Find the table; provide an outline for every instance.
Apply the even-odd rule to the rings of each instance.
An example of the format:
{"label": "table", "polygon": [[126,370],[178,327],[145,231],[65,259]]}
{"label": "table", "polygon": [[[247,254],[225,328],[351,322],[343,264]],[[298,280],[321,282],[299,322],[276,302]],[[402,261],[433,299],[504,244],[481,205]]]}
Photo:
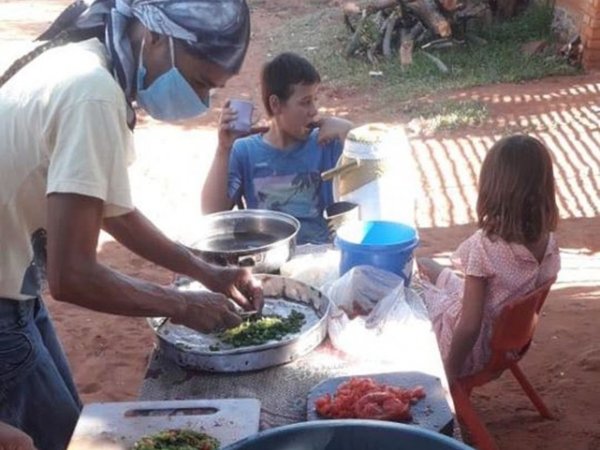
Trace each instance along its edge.
{"label": "table", "polygon": [[[140,400],[167,400],[201,398],[259,398],[262,404],[260,426],[261,430],[303,421],[306,417],[306,398],[309,391],[320,382],[332,377],[402,371],[422,372],[439,378],[447,393],[447,399],[452,411],[454,408],[435,334],[429,323],[418,327],[410,339],[400,343],[392,350],[389,359],[368,360],[352,358],[335,349],[327,339],[311,353],[288,364],[252,372],[234,373],[213,373],[193,371],[181,368],[166,358],[156,348],[152,352],[140,393]],[[309,245],[297,247],[296,256],[309,254],[318,255],[333,249],[331,245]],[[454,437],[462,441],[460,429],[455,419]],[[326,273],[328,267],[321,267]],[[331,264],[338,264],[332,259]]]}
{"label": "table", "polygon": [[[447,390],[447,381],[434,332],[431,329],[414,340],[398,345],[398,356],[386,361],[367,361],[351,358],[336,350],[327,340],[311,353],[288,364],[252,372],[234,373],[213,373],[193,371],[181,368],[172,362],[155,349],[152,353],[140,392],[140,400],[159,400],[205,398],[259,398],[262,403],[260,426],[261,430],[304,421],[306,416],[306,397],[311,388],[325,379],[343,375],[361,375],[373,373],[401,371],[420,371],[440,378],[442,384]],[[461,439],[460,431],[455,421],[454,437]],[[448,400],[452,408],[452,398],[448,395]]]}

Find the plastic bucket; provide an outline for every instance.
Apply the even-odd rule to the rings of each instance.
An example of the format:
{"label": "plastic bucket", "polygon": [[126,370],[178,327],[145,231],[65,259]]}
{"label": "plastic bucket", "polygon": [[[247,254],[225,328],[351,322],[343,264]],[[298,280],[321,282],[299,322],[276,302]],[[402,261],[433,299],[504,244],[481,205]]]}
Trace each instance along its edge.
{"label": "plastic bucket", "polygon": [[335,245],[341,250],[340,275],[342,275],[353,267],[361,265],[370,265],[400,275],[404,280],[407,287],[410,282],[413,265],[413,253],[419,242],[418,235],[415,228],[401,223],[384,221],[359,221],[342,225],[338,230],[335,240]]}

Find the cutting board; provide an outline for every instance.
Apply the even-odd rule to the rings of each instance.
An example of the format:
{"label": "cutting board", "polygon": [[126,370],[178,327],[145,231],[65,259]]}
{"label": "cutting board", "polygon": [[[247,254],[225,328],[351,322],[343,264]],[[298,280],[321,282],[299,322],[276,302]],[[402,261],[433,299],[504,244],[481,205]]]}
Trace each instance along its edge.
{"label": "cutting board", "polygon": [[422,386],[426,392],[426,397],[410,407],[413,420],[408,423],[451,436],[453,432],[453,415],[446,399],[446,394],[439,378],[420,372],[392,372],[387,373],[372,374],[331,378],[324,381],[312,388],[308,395],[307,402],[307,420],[328,420],[318,415],[314,406],[316,399],[326,394],[334,394],[340,384],[354,377],[365,378],[372,378],[375,382],[396,387],[411,388]]}
{"label": "cutting board", "polygon": [[103,403],[90,404],[85,406],[77,424],[70,444],[67,450],[129,450],[138,439],[167,429],[191,429],[195,431],[204,432],[218,439],[223,447],[257,433],[259,428],[260,401],[256,399],[216,399],[214,400],[188,400],[133,402]]}

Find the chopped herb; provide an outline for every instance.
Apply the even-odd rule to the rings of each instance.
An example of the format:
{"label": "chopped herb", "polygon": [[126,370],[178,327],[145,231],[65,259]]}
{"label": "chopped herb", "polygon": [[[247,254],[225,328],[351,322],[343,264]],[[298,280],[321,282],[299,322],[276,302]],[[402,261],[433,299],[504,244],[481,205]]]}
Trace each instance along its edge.
{"label": "chopped herb", "polygon": [[272,340],[281,340],[285,335],[297,333],[305,323],[305,315],[293,309],[289,316],[285,318],[277,315],[264,316],[259,318],[250,318],[235,328],[219,333],[218,337],[222,342],[232,345],[234,348],[255,345],[259,345]]}
{"label": "chopped herb", "polygon": [[206,434],[197,432],[190,430],[181,430],[173,429],[158,433],[154,435],[142,438],[135,443],[131,450],[218,450],[220,447],[220,442],[216,439]]}

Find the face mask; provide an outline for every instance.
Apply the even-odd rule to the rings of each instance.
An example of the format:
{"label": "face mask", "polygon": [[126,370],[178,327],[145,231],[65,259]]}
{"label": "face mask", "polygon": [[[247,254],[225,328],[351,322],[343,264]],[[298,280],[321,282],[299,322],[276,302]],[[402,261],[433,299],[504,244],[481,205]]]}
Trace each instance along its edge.
{"label": "face mask", "polygon": [[174,59],[174,50],[173,39],[169,37],[171,68],[152,82],[148,88],[144,89],[144,82],[147,72],[143,64],[143,54],[144,40],[142,42],[137,73],[137,103],[155,119],[163,121],[176,121],[194,118],[208,111],[210,100],[203,102],[175,66]]}

